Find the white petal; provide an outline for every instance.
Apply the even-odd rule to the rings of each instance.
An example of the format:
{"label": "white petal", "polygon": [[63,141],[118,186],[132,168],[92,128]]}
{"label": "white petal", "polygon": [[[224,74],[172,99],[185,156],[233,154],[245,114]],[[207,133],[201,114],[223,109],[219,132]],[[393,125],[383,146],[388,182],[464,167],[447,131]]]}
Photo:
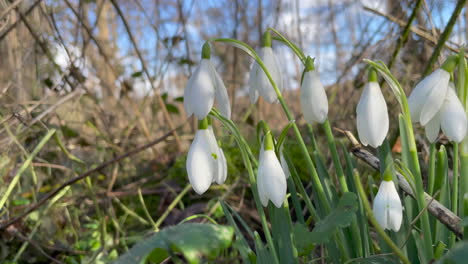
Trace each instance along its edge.
{"label": "white petal", "polygon": [[218,108],[221,114],[225,117],[229,119],[231,118],[231,108],[229,98],[226,87],[225,86],[221,78],[217,72],[213,64],[210,62],[211,67],[212,71],[213,82],[215,85],[215,97],[217,101]]}
{"label": "white petal", "polygon": [[223,184],[225,181],[227,177],[227,162],[223,151],[220,147],[219,149],[219,153],[218,166],[218,177],[219,181],[216,182],[219,184]]}
{"label": "white petal", "polygon": [[396,189],[393,181],[385,181],[381,183],[385,183],[387,185],[386,188],[388,188],[387,206],[388,214],[388,228],[393,230],[396,232],[399,230],[402,222],[402,206],[400,198]]}
{"label": "white petal", "polygon": [[301,88],[301,108],[305,118],[308,123],[315,123],[313,122],[323,123],[327,119],[328,109],[328,102],[324,87],[320,80],[319,74],[315,71],[309,71],[304,74],[304,76]]}
{"label": "white petal", "polygon": [[462,141],[466,135],[467,129],[467,118],[466,113],[463,106],[458,98],[454,89],[449,88],[447,92],[446,98],[442,107],[441,112],[441,126],[444,133],[450,141],[453,141],[458,143]]}
{"label": "white petal", "polygon": [[283,92],[284,88],[283,80],[283,76],[278,58],[274,52],[272,52],[271,56],[273,59],[273,66],[272,64],[273,71],[275,75],[273,75],[273,78],[280,91]]}
{"label": "white petal", "polygon": [[251,68],[249,76],[249,95],[251,103],[254,104],[258,99],[259,94],[258,89],[258,73],[257,75],[258,64],[254,61]]}
{"label": "white petal", "polygon": [[440,112],[439,112],[426,124],[425,128],[425,132],[426,136],[429,141],[429,142],[434,143],[439,135],[441,123],[440,116]]}
{"label": "white petal", "polygon": [[432,119],[434,115],[438,112],[443,102],[447,89],[450,78],[450,74],[442,69],[438,69],[426,77],[416,85],[408,99],[408,103],[410,108],[411,116],[413,122],[420,122],[423,126]]}
{"label": "white petal", "polygon": [[210,111],[213,106],[215,94],[215,86],[213,82],[212,75],[211,62],[207,59],[202,59],[199,66],[201,68],[193,74],[191,78],[189,97],[183,99],[188,101],[187,103],[190,107],[194,114],[198,119],[202,119],[206,117]]}
{"label": "white petal", "polygon": [[263,186],[264,190],[269,198],[277,208],[280,208],[282,205],[286,196],[287,185],[286,184],[286,177],[280,163],[273,150],[266,150],[263,155],[263,159],[262,166],[260,170],[259,177],[263,177]]}
{"label": "white petal", "polygon": [[376,148],[381,145],[388,132],[389,126],[389,121],[386,103],[379,86],[377,82],[369,82],[364,89],[356,109],[357,119],[357,126],[359,137],[364,145],[369,144],[373,147]]}
{"label": "white petal", "polygon": [[[258,85],[257,89],[258,89],[260,95],[269,103],[273,103],[277,101],[277,96],[275,91],[265,73],[261,67],[257,67],[256,71],[258,80],[257,81]],[[266,68],[272,77],[274,82],[279,88],[282,81],[282,77],[280,75],[276,66],[275,58],[271,47],[262,47],[260,50],[260,56]]]}
{"label": "white petal", "polygon": [[382,185],[381,185],[378,192],[374,199],[373,204],[373,212],[375,217],[377,221],[381,226],[382,228],[387,229],[388,227],[387,222],[388,218],[387,215],[387,211],[385,210],[386,206],[386,194],[380,189],[382,189]]}
{"label": "white petal", "polygon": [[224,174],[223,176],[224,171],[222,162],[220,162],[221,156],[220,151],[222,152],[217,143],[215,135],[212,126],[210,125],[207,130],[208,130],[209,134],[209,147],[212,156],[215,161],[215,164],[216,172],[213,177],[212,181],[217,183],[220,184],[224,183],[225,178],[223,180]]}
{"label": "white petal", "polygon": [[193,141],[188,153],[186,164],[187,171],[189,180],[194,190],[199,194],[203,194],[210,186],[212,182],[214,177],[218,172],[216,162],[213,157],[210,147],[211,136],[209,130],[205,129],[203,130],[198,130],[195,135],[194,141]]}
{"label": "white petal", "polygon": [[394,181],[382,181],[377,194],[374,200],[373,209],[374,214],[377,220],[381,226],[385,229],[391,229],[397,232],[400,228],[402,220],[402,207],[400,198],[393,182]]}
{"label": "white petal", "polygon": [[265,183],[265,175],[263,172],[264,169],[263,148],[260,153],[259,165],[257,173],[257,187],[259,195],[260,200],[263,206],[266,207],[268,206],[269,197],[267,192],[266,191],[264,181]]}

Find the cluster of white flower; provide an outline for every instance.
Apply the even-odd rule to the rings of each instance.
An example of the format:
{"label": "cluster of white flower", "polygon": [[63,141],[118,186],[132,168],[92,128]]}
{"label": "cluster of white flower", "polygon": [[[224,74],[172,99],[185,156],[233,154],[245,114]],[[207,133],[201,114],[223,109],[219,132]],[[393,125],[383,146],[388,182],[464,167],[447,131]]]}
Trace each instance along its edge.
{"label": "cluster of white flower", "polygon": [[[210,47],[207,43],[203,46],[201,63],[189,80],[184,92],[184,107],[190,117],[193,113],[200,121],[199,127],[189,151],[187,161],[187,170],[190,182],[197,193],[202,194],[207,190],[212,182],[223,183],[227,175],[227,166],[223,151],[217,144],[213,131],[206,118],[216,99],[221,114],[230,120],[231,111],[228,95],[222,80],[210,60]],[[467,116],[450,80],[450,73],[454,68],[452,60],[448,60],[442,67],[425,78],[415,87],[408,100],[412,119],[425,127],[429,141],[434,142],[438,136],[441,127],[448,139],[458,143],[464,139],[467,128]],[[365,86],[356,109],[357,128],[360,140],[364,146],[380,147],[386,138],[389,128],[389,119],[386,102],[377,80],[376,70],[370,69],[368,82]],[[286,180],[289,175],[289,169],[280,150],[280,160],[276,155],[271,132],[266,132],[260,152],[257,180],[258,193],[262,204],[266,207],[270,199],[276,207],[281,207],[286,196],[287,188]],[[315,69],[313,58],[307,57],[301,87],[301,109],[306,121],[310,123],[323,123],[327,120],[328,110],[328,99],[318,73]],[[378,221],[383,228],[398,231],[402,221],[402,205],[394,183],[391,179],[383,179],[374,201],[373,210]],[[261,95],[269,103],[278,102],[278,95],[267,75],[255,60],[250,70],[249,95],[251,102],[255,103]],[[263,44],[259,51],[259,56],[279,91],[283,90],[283,81],[280,66],[271,47],[271,35],[267,32],[264,36]]]}

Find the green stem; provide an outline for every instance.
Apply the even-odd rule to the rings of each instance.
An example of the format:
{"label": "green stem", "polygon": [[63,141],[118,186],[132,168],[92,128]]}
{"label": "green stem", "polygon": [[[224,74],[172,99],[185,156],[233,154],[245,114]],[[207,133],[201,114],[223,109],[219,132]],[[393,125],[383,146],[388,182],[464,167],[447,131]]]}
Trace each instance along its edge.
{"label": "green stem", "polygon": [[322,126],[325,132],[325,133],[327,140],[328,145],[332,156],[332,158],[341,188],[341,193],[349,192],[348,186],[346,180],[341,164],[337,150],[335,140],[333,135],[332,132],[329,120],[328,118],[323,124]]}
{"label": "green stem", "polygon": [[356,169],[354,172],[354,179],[357,190],[363,204],[369,220],[376,230],[377,232],[392,250],[400,259],[404,264],[410,264],[410,262],[404,254],[385,232],[382,228],[378,223],[375,217],[371,208],[365,192],[362,185],[360,179],[359,174]]}
{"label": "green stem", "polygon": [[[463,204],[463,200],[466,194],[467,196],[468,194],[468,153],[463,153],[463,150],[461,153],[460,161],[461,160],[460,181],[460,187],[459,185],[460,193],[460,205]],[[468,216],[468,215],[464,210],[460,210],[460,216],[463,220],[463,217]]]}
{"label": "green stem", "polygon": [[279,264],[279,260],[271,234],[269,229],[268,224],[264,210],[259,197],[258,190],[256,182],[256,178],[250,161],[248,152],[245,148],[249,148],[243,139],[239,131],[235,125],[232,121],[225,118],[212,110],[211,113],[230,129],[235,136],[237,142],[241,153],[242,159],[247,170],[256,207],[260,217],[263,230],[264,234],[273,256],[276,264]]}
{"label": "green stem", "polygon": [[190,184],[189,184],[185,186],[185,187],[175,198],[167,208],[165,211],[153,225],[153,227],[156,231],[159,230],[159,227],[163,222],[172,210],[182,199],[189,190],[190,190],[191,186]]}
{"label": "green stem", "polygon": [[428,74],[432,71],[432,68],[440,54],[445,43],[448,39],[456,23],[457,19],[465,5],[466,1],[467,0],[459,0],[451,16],[449,21],[442,34],[440,35],[438,43],[437,43],[433,53],[430,58],[428,62],[424,71],[424,76]]}
{"label": "green stem", "polygon": [[387,139],[386,138],[380,147],[378,147],[378,154],[380,162],[380,173],[383,181],[390,181],[396,179],[395,169],[394,167],[393,158],[392,158],[390,146]]}
{"label": "green stem", "polygon": [[430,148],[429,166],[428,183],[428,194],[432,196],[434,191],[435,173],[435,158],[437,150],[436,149],[436,145],[435,143],[431,143]]}
{"label": "green stem", "polygon": [[[453,145],[453,172],[452,193],[452,210],[456,215],[459,210],[458,207],[458,194],[459,190],[458,181],[458,171],[459,153],[458,148],[459,144],[454,142]],[[453,232],[451,232],[450,239],[450,247],[454,245],[455,244],[456,236]],[[463,210],[463,206],[461,206],[461,211]]]}

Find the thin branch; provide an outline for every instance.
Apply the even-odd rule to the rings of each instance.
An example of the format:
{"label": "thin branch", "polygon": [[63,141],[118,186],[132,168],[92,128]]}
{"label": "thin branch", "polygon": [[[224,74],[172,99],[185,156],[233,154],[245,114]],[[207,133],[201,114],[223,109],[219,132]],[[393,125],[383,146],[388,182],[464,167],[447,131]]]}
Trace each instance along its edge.
{"label": "thin branch", "polygon": [[139,59],[142,65],[143,70],[150,84],[153,91],[155,91],[155,95],[163,115],[166,120],[167,124],[173,133],[175,140],[179,150],[182,150],[182,147],[180,139],[177,133],[171,118],[167,110],[164,102],[160,93],[156,91],[154,84],[150,75],[144,59],[143,58],[132,33],[130,29],[129,25],[122,11],[119,6],[115,1],[116,0],[111,0],[111,2],[121,19],[123,23],[130,40]]}
{"label": "thin branch", "polygon": [[431,56],[428,62],[424,71],[423,75],[425,75],[429,74],[432,70],[432,68],[440,54],[453,29],[454,26],[466,2],[466,0],[459,0],[446,27],[441,35],[432,55]]}
{"label": "thin branch", "polygon": [[422,5],[423,0],[418,0],[418,2],[416,3],[414,8],[406,25],[401,34],[400,38],[399,38],[396,46],[394,51],[388,64],[388,68],[391,69],[393,65],[400,50],[407,41],[411,27],[411,25],[415,18],[419,10]]}
{"label": "thin branch", "polygon": [[[395,17],[391,15],[383,13],[375,9],[365,6],[364,5],[363,9],[370,12],[383,17],[397,24],[402,27],[406,26],[406,22]],[[435,44],[437,43],[437,38],[433,36],[429,33],[419,28],[414,26],[410,26],[410,30],[415,34]],[[456,48],[451,46],[446,43],[444,43],[444,47],[454,52],[458,53],[459,49]],[[468,54],[466,56],[468,59]]]}

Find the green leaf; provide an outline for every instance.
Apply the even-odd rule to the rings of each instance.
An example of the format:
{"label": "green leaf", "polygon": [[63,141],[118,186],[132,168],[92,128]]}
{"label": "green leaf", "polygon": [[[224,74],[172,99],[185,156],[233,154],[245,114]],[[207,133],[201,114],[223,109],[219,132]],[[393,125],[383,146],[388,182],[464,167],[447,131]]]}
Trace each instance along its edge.
{"label": "green leaf", "polygon": [[171,104],[166,104],[166,109],[170,112],[172,113],[179,114],[179,110],[175,105]]}
{"label": "green leaf", "polygon": [[201,256],[207,256],[214,259],[222,250],[230,246],[233,238],[234,230],[232,227],[210,224],[186,223],[167,228],[153,235],[147,239],[137,244],[119,259],[114,264],[127,264],[140,263],[152,254],[151,259],[159,259],[164,256],[160,251],[155,251],[155,249],[162,249],[167,252],[181,252],[189,263],[199,263]]}
{"label": "green leaf", "polygon": [[343,195],[339,201],[338,206],[328,215],[324,219],[317,223],[316,227],[310,232],[303,224],[296,224],[293,228],[293,232],[299,256],[303,256],[309,254],[314,247],[315,244],[319,244],[326,243],[334,234],[337,229],[349,226],[351,223],[358,208],[358,203],[356,194],[349,192]]}
{"label": "green leaf", "polygon": [[262,242],[257,232],[256,231],[254,235],[255,239],[255,244],[257,257],[256,262],[258,264],[268,264],[275,263],[275,261],[274,257],[270,251]]}
{"label": "green leaf", "polygon": [[183,102],[184,101],[184,97],[182,96],[178,97],[177,96],[174,100],[177,102]]}
{"label": "green leaf", "polygon": [[295,238],[296,246],[298,253],[299,256],[303,256],[307,255],[312,251],[314,247],[314,243],[310,240],[311,234],[311,232],[302,224],[298,224],[300,223],[294,225],[293,229],[293,233]]}
{"label": "green leaf", "polygon": [[461,264],[465,263],[468,258],[468,241],[463,241],[456,244],[455,245],[447,254],[442,257],[438,263],[441,264]]}
{"label": "green leaf", "polygon": [[316,225],[311,234],[310,241],[317,244],[326,242],[332,237],[335,232],[337,228],[341,228],[346,227],[350,225],[357,210],[358,206],[357,197],[355,193],[348,192],[343,195],[339,201],[338,206],[328,215]]}

